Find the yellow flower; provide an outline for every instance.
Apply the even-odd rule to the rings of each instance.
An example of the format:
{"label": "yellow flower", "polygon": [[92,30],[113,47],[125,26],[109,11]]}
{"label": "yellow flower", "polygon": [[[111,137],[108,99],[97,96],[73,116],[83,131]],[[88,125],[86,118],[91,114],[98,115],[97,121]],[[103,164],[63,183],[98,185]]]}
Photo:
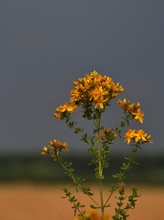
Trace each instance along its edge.
{"label": "yellow flower", "polygon": [[81,101],[82,97],[82,94],[76,89],[74,90],[73,90],[69,93],[71,94],[70,103],[75,103]]}
{"label": "yellow flower", "polygon": [[146,139],[147,135],[143,130],[138,130],[137,132],[136,130],[135,138],[135,142],[140,142],[138,141],[142,140],[146,142],[147,142],[147,137]]}
{"label": "yellow flower", "polygon": [[101,85],[100,87],[96,87],[95,89],[90,91],[89,93],[90,97],[90,100],[93,100],[95,107],[95,108],[100,107],[100,108],[104,108],[104,103],[108,101],[109,99],[109,97],[105,96],[109,94],[109,92],[104,90],[103,89]]}
{"label": "yellow flower", "polygon": [[120,106],[123,110],[126,110],[129,102],[128,100],[128,104],[125,97],[123,101],[119,99],[118,101],[117,101]]}
{"label": "yellow flower", "polygon": [[151,135],[147,135],[146,140],[147,138],[147,142],[152,143],[153,143],[153,140],[151,140]]}
{"label": "yellow flower", "polygon": [[48,154],[48,149],[45,145],[43,148],[43,152],[40,154],[46,155],[44,154]]}
{"label": "yellow flower", "polygon": [[85,74],[87,75],[83,78],[80,78],[76,81],[74,81],[74,87],[75,89],[71,91],[71,95],[70,102],[74,102],[82,105],[86,102],[94,102],[94,104],[95,108],[100,107],[100,108],[104,108],[104,104],[106,104],[110,98],[114,98],[119,93],[124,90],[123,89],[118,82],[116,85],[112,80],[112,78],[106,76],[106,75],[102,77],[98,72],[94,71],[89,74]]}
{"label": "yellow flower", "polygon": [[98,220],[98,215],[95,210],[91,209],[89,211],[84,214],[84,219],[87,220]]}
{"label": "yellow flower", "polygon": [[100,75],[95,69],[94,71],[90,73],[90,77],[93,78],[98,77],[96,76],[100,77]]}
{"label": "yellow flower", "polygon": [[112,82],[111,89],[111,98],[115,98],[120,92],[124,91],[124,89],[119,83],[115,84]]}
{"label": "yellow flower", "polygon": [[66,148],[67,144],[67,142],[61,143],[59,140],[55,139],[52,141],[50,141],[50,143],[53,147],[57,148],[62,149],[66,152],[69,150]]}
{"label": "yellow flower", "polygon": [[75,111],[77,109],[77,105],[76,105],[73,103],[68,103],[66,109],[66,111],[71,112]]}
{"label": "yellow flower", "polygon": [[129,144],[131,140],[135,143],[138,143],[140,141],[152,143],[152,140],[150,140],[151,136],[152,135],[149,135],[142,130],[143,129],[135,130],[129,129],[125,134],[125,143],[126,141],[128,145]]}
{"label": "yellow flower", "polygon": [[104,217],[102,217],[94,210],[93,209],[89,210],[89,211],[85,213],[83,217],[75,217],[74,220],[85,220],[83,219],[88,220],[101,220],[99,219],[104,220],[109,220],[109,218],[110,220],[109,215],[105,214]]}
{"label": "yellow flower", "polygon": [[66,110],[65,105],[60,105],[60,106],[56,108],[56,112],[61,113],[65,112]]}
{"label": "yellow flower", "polygon": [[142,124],[144,120],[143,118],[144,114],[140,109],[139,110],[138,108],[137,112],[132,112],[132,115],[136,115],[134,117],[135,120],[139,120]]}
{"label": "yellow flower", "polygon": [[40,154],[49,154],[53,157],[54,157],[59,154],[61,150],[64,150],[65,152],[69,151],[67,148],[67,142],[62,143],[58,140],[54,139],[53,141],[50,141],[50,145],[46,147],[45,145],[43,148],[43,152]]}
{"label": "yellow flower", "polygon": [[59,114],[55,113],[54,112],[54,117],[55,117],[59,120],[63,119],[62,118],[62,114],[58,113]]}
{"label": "yellow flower", "polygon": [[65,103],[64,105],[60,105],[60,106],[56,108],[56,112],[58,113],[54,113],[54,117],[55,117],[60,120],[63,119],[63,116],[65,112],[71,113],[72,112],[76,110],[78,106],[77,104],[76,106],[76,104],[72,102],[73,103],[68,102],[70,103]]}
{"label": "yellow flower", "polygon": [[143,118],[144,114],[140,109],[140,105],[139,101],[138,103],[133,103],[131,104],[129,99],[128,103],[125,98],[122,102],[122,100],[118,100],[118,103],[122,109],[129,113],[133,116],[134,120],[138,121],[136,120],[139,120],[142,124],[144,120]]}
{"label": "yellow flower", "polygon": [[132,138],[133,139],[135,136],[135,130],[129,129],[125,134],[124,138],[125,136],[125,143],[126,141],[128,145],[129,144]]}
{"label": "yellow flower", "polygon": [[78,80],[73,82],[74,86],[74,89],[70,91],[71,98],[70,96],[69,102],[59,106],[54,114],[55,117],[60,120],[64,118],[66,116],[65,113],[71,113],[77,109],[79,105],[81,105],[86,108],[88,108],[94,104],[94,108],[100,108],[102,109],[108,104],[109,100],[115,98],[118,94],[124,90],[122,86],[119,83],[115,84],[111,78],[105,75],[106,76],[101,76],[98,72],[94,70],[94,71],[88,74],[83,78],[78,78]]}
{"label": "yellow flower", "polygon": [[67,111],[68,112],[74,112],[72,111],[76,110],[77,107],[78,106],[73,103],[65,103],[64,105],[60,105],[57,109],[56,107],[56,112],[61,113],[63,113]]}

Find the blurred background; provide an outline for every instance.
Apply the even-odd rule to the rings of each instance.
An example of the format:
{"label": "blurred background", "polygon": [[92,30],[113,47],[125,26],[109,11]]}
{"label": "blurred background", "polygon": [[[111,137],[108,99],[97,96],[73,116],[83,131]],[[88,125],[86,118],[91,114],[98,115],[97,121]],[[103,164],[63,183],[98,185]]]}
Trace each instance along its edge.
{"label": "blurred background", "polygon": [[[73,214],[68,202],[59,198],[63,195],[61,191],[62,185],[69,184],[68,179],[63,173],[61,167],[48,156],[41,155],[42,147],[49,144],[49,140],[57,139],[68,142],[70,152],[64,156],[66,160],[73,161],[76,173],[86,177],[87,181],[93,181],[95,177],[91,175],[91,167],[85,166],[89,159],[86,154],[87,146],[82,144],[79,140],[63,122],[55,119],[53,115],[55,108],[69,100],[69,94],[73,87],[73,81],[94,70],[102,74],[112,77],[115,83],[119,82],[126,90],[117,97],[141,103],[141,110],[145,112],[144,124],[135,123],[131,124],[131,128],[141,128],[152,135],[153,144],[145,144],[142,151],[138,154],[137,159],[139,166],[135,166],[127,177],[127,181],[130,185],[135,184],[141,188],[139,192],[143,195],[139,200],[136,211],[130,220],[147,219],[152,220],[156,219],[162,220],[164,197],[164,151],[163,140],[164,124],[163,115],[164,103],[163,99],[164,65],[164,0],[106,0],[102,1],[94,0],[85,1],[65,0],[0,0],[0,100],[1,104],[0,113],[0,218],[4,220],[73,219]],[[123,156],[129,152],[130,147],[118,141],[112,146],[110,164],[112,169],[109,174],[117,172],[123,160]],[[103,122],[107,128],[118,125],[121,117],[116,101],[112,101],[112,106],[104,116]],[[77,111],[74,116],[81,126],[91,132],[91,127],[80,115]]]}
{"label": "blurred background", "polygon": [[[118,98],[126,98],[132,102],[140,102],[145,115],[144,125],[135,125],[144,129],[147,133],[152,135],[154,143],[145,145],[143,150],[140,154],[139,160],[141,165],[137,169],[138,176],[132,176],[130,180],[141,180],[150,183],[164,183],[164,160],[163,133],[164,129],[163,112],[164,105],[163,98],[164,64],[164,12],[164,2],[160,0],[132,0],[104,1],[92,0],[88,1],[28,0],[6,0],[1,0],[0,5],[0,25],[1,29],[0,40],[0,98],[1,102],[0,115],[0,182],[15,180],[52,181],[65,178],[61,175],[60,168],[53,172],[55,165],[51,159],[41,155],[42,147],[49,144],[49,141],[55,138],[69,143],[70,152],[68,157],[78,162],[78,167],[82,169],[81,163],[86,157],[86,146],[82,146],[78,139],[63,122],[57,120],[53,117],[54,109],[68,100],[70,91],[73,87],[73,81],[94,70],[113,78],[114,82],[119,82],[126,89]],[[118,119],[116,106],[105,116],[104,121],[108,127],[112,126]],[[121,142],[112,148],[113,158],[119,158],[128,151],[128,147],[123,148]],[[90,129],[89,125],[82,121],[81,117],[75,112],[75,118],[80,121],[81,125]],[[113,161],[115,169],[120,165],[115,159]],[[146,173],[141,175],[141,170]]]}

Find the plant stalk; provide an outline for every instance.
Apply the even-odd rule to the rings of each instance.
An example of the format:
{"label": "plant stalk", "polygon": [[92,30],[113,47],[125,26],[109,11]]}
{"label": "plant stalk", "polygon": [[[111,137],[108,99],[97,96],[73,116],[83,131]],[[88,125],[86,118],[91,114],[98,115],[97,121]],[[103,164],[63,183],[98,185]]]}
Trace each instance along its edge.
{"label": "plant stalk", "polygon": [[96,125],[98,136],[97,147],[98,145],[98,168],[99,184],[99,190],[100,196],[101,208],[102,218],[103,220],[104,212],[104,206],[103,191],[102,181],[103,175],[103,171],[101,157],[101,149],[100,134],[100,119],[102,118],[98,117],[96,119]]}

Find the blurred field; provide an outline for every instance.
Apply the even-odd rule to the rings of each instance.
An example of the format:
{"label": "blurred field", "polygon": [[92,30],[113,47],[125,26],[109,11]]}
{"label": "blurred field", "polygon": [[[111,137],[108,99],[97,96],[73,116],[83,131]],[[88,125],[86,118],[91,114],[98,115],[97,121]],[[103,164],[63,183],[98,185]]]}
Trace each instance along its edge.
{"label": "blurred field", "polygon": [[[20,184],[16,184],[4,184],[0,185],[0,219],[3,220],[73,220],[73,214],[69,202],[66,200],[61,198],[62,195],[64,195],[61,189],[65,186],[65,183],[60,184],[56,185],[48,185]],[[137,204],[136,209],[131,212],[128,220],[163,220],[164,191],[164,187],[155,187],[139,186],[139,192],[141,196],[138,200]],[[89,201],[82,197],[82,200],[87,204],[89,204]],[[96,188],[93,187],[96,197],[98,197]],[[112,206],[110,210],[112,216]]]}

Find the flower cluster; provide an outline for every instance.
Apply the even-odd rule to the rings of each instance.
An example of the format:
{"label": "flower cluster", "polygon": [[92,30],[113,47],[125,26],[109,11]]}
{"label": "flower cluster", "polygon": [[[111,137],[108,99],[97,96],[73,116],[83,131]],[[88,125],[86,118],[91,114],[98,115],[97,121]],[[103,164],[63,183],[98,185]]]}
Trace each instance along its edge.
{"label": "flower cluster", "polygon": [[122,102],[122,100],[118,100],[118,103],[123,110],[127,113],[130,113],[136,121],[139,120],[142,124],[143,122],[144,118],[143,120],[144,113],[140,110],[140,105],[139,101],[138,103],[132,103],[131,105],[130,101],[126,101],[126,100],[125,98]]}
{"label": "flower cluster", "polygon": [[56,113],[53,115],[58,119],[63,119],[66,115],[71,113],[74,111],[81,105],[85,110],[86,111],[91,108],[100,109],[104,109],[105,105],[108,105],[110,100],[114,98],[120,93],[124,90],[122,86],[119,83],[115,84],[112,79],[112,78],[106,76],[101,76],[98,72],[94,71],[89,74],[85,74],[87,75],[83,78],[80,78],[76,81],[74,81],[74,88],[70,93],[71,96],[69,102],[56,108]]}
{"label": "flower cluster", "polygon": [[62,143],[58,140],[54,139],[53,141],[50,141],[50,145],[46,146],[48,147],[44,146],[43,149],[42,155],[43,154],[49,154],[53,157],[54,157],[59,154],[59,151],[60,153],[62,149],[63,150],[66,152],[69,150],[66,148],[67,144],[67,142]]}
{"label": "flower cluster", "polygon": [[99,137],[101,140],[105,140],[110,139],[111,141],[117,138],[118,134],[115,133],[111,127],[108,131],[108,129],[104,127],[102,130],[104,131],[99,133]]}
{"label": "flower cluster", "polygon": [[141,141],[143,142],[147,142],[152,143],[152,140],[150,140],[151,136],[152,135],[149,135],[146,133],[141,129],[137,130],[133,129],[129,129],[125,134],[125,140],[127,143],[128,145],[131,141],[132,139],[133,143],[137,143]]}
{"label": "flower cluster", "polygon": [[74,220],[84,220],[82,219],[89,220],[109,220],[109,216],[108,215],[104,215],[103,218],[94,210],[92,209],[90,210],[89,211],[85,213],[83,217],[75,217]]}

